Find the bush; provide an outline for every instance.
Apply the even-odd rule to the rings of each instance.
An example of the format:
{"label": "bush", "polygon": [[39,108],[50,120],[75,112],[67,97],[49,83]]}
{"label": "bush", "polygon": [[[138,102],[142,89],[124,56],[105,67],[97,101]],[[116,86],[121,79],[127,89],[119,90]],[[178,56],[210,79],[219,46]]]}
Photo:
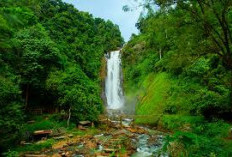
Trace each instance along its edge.
{"label": "bush", "polygon": [[[221,139],[228,137],[229,130],[230,126],[226,123],[222,121],[215,120],[214,122],[210,122],[206,121],[199,117],[187,117],[183,118],[183,116],[175,116],[167,117],[166,115],[164,122],[164,126],[172,130],[176,130],[173,135],[167,135],[166,140],[164,147],[165,150],[169,150],[170,154],[176,156],[181,156],[181,154],[185,156],[208,156],[213,155],[221,157],[228,156],[232,156],[232,150],[228,147],[232,145],[231,140],[229,143]],[[190,130],[185,130],[179,131],[185,124],[189,124]]]}

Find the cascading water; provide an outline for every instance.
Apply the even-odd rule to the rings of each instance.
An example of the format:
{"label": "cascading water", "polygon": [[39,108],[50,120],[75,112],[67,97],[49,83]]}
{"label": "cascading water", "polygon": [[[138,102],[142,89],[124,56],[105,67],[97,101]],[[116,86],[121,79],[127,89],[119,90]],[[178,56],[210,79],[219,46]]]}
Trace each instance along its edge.
{"label": "cascading water", "polygon": [[120,51],[112,51],[114,52],[110,52],[107,56],[107,75],[105,85],[105,92],[106,96],[107,106],[108,109],[112,109],[114,110],[122,108],[124,104],[124,99],[121,81],[122,80],[121,69],[121,64]]}
{"label": "cascading water", "polygon": [[[115,51],[108,53],[106,57],[107,59],[107,75],[105,83],[105,93],[107,105],[108,113],[109,117],[110,115],[111,121],[111,122],[116,123],[121,123],[121,122],[120,122],[116,120],[112,120],[113,119],[123,113],[124,113],[125,108],[124,103],[124,98],[122,86],[122,79],[120,51]],[[137,148],[137,152],[132,155],[134,157],[147,157],[156,156],[167,157],[167,155],[165,154],[159,153],[159,150],[161,150],[163,143],[162,136],[154,136],[154,137],[147,134],[142,134],[142,135],[135,133],[134,134],[134,139],[131,140],[134,142]],[[129,127],[134,119],[130,119],[126,118],[127,119],[122,119],[122,123],[123,126]],[[158,138],[153,138],[156,137]]]}

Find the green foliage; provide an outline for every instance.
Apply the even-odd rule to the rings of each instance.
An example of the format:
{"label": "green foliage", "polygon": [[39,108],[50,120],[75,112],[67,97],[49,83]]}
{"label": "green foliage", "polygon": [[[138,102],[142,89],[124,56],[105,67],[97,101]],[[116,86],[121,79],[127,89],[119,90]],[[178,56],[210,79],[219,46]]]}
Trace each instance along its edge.
{"label": "green foliage", "polygon": [[[155,11],[149,11],[139,19],[137,26],[140,31],[140,35],[133,35],[128,43],[124,46],[122,58],[124,71],[124,85],[126,96],[136,98],[136,115],[142,114],[146,118],[136,118],[137,123],[157,125],[175,133],[167,138],[166,148],[172,156],[231,156],[231,141],[227,140],[230,126],[225,120],[231,121],[231,103],[232,99],[231,95],[232,61],[231,32],[232,28],[231,13],[232,2],[228,0],[211,2],[210,0],[200,1],[189,0],[191,1],[151,0],[145,1],[144,8],[150,6],[156,8],[153,4],[157,4],[159,8]],[[131,8],[125,7],[124,10],[128,11]]]}
{"label": "green foliage", "polygon": [[35,123],[31,124],[24,124],[22,128],[21,127],[21,132],[23,135],[27,132],[31,134],[35,131],[39,130],[43,130],[56,129],[61,127],[65,127],[65,125],[61,125],[63,124],[59,121],[55,121],[50,119],[51,118],[45,117],[47,118],[41,117],[44,119],[40,120],[36,120]]}
{"label": "green foliage", "polygon": [[[196,23],[195,18],[189,10],[194,10],[199,16],[203,13],[198,12],[200,3],[205,10],[215,16],[215,11],[213,14],[206,5],[208,1],[204,5],[200,2],[189,1],[195,8],[188,8],[189,6],[181,1],[176,7],[166,8],[161,8],[153,13],[151,12],[139,20],[141,34],[133,37],[123,49],[123,57],[124,75],[126,83],[125,88],[130,85],[131,86],[138,85],[138,88],[144,88],[140,83],[151,73],[160,73],[165,72],[170,75],[171,85],[170,89],[168,90],[161,86],[161,90],[155,88],[151,85],[144,90],[151,94],[152,89],[157,92],[158,91],[165,90],[167,95],[164,103],[166,113],[181,113],[195,115],[203,115],[207,118],[217,116],[223,116],[223,113],[231,112],[231,70],[228,69],[229,63],[224,63],[226,62],[223,57],[224,53],[217,49],[218,45],[204,35],[208,33],[200,27],[198,26],[208,20],[208,25],[221,27],[218,23],[213,22],[214,17],[199,17],[198,21],[201,21],[202,23]],[[215,5],[219,7],[225,6],[227,3],[217,3],[209,5]],[[158,4],[167,7],[169,3],[163,2],[163,1]],[[146,104],[143,100],[148,98],[142,99],[142,104]],[[220,36],[224,37],[218,29]],[[221,45],[223,48],[227,44]],[[153,106],[158,106],[155,102]],[[158,98],[152,101],[153,102],[159,99]],[[225,19],[227,24],[228,20],[229,19]],[[228,56],[229,61],[231,57]]]}
{"label": "green foliage", "polygon": [[[99,74],[101,66],[101,60],[104,55],[104,53],[122,46],[123,40],[118,26],[109,21],[105,21],[99,18],[94,18],[91,14],[79,11],[69,4],[65,3],[60,0],[24,0],[18,1],[4,0],[0,2],[0,99],[1,113],[0,126],[1,138],[0,143],[1,151],[6,150],[9,145],[13,146],[17,142],[18,130],[22,127],[23,117],[29,115],[28,111],[39,108],[47,112],[59,111],[64,111],[63,121],[68,119],[69,109],[71,109],[71,121],[76,122],[80,120],[87,120],[96,121],[98,116],[103,110],[102,101],[100,97],[100,78]],[[53,126],[51,122],[45,121],[31,128],[31,130]]]}
{"label": "green foliage", "polygon": [[[181,127],[183,127],[186,125],[193,124],[197,126],[198,125],[203,122],[203,117],[197,116],[192,116],[176,115],[164,115],[161,119],[160,124],[161,122],[161,126],[162,124],[164,128],[175,131],[183,129],[186,129]],[[187,127],[189,127],[189,126],[185,126]],[[190,127],[189,129],[191,129]]]}
{"label": "green foliage", "polygon": [[16,149],[14,150],[17,152],[27,152],[32,151],[30,152],[37,151],[41,151],[43,149],[47,149],[52,147],[52,146],[55,142],[55,140],[53,139],[48,139],[48,140],[40,142],[41,143],[36,143],[34,144],[21,147],[19,147]]}
{"label": "green foliage", "polygon": [[19,155],[20,154],[16,151],[7,150],[9,151],[2,154],[6,157],[18,157]]}
{"label": "green foliage", "polygon": [[[24,123],[20,129],[20,133],[19,133],[21,138],[20,139],[25,141],[29,141],[32,140],[33,137],[32,136],[34,132],[34,131],[43,130],[52,130],[54,134],[56,131],[57,133],[57,129],[65,131],[71,130],[71,129],[75,128],[75,124],[73,123],[71,123],[69,127],[67,127],[67,123],[66,119],[64,119],[62,115],[58,114],[49,115],[49,114],[47,115],[38,116],[34,116],[32,115],[27,117],[27,119],[32,120],[30,119],[34,120],[34,123]],[[12,148],[14,148],[13,146]]]}
{"label": "green foliage", "polygon": [[[53,93],[57,93],[59,94],[59,98],[57,102],[62,107],[67,109],[71,108],[72,118],[74,121],[87,120],[87,119],[93,121],[97,120],[98,113],[99,114],[102,110],[102,105],[101,100],[99,97],[100,90],[96,83],[92,82],[81,70],[80,68],[76,67],[69,67],[66,72],[61,72],[57,71],[51,74],[48,80],[47,81],[47,88],[53,92]],[[80,114],[80,113],[84,113],[85,114]]]}
{"label": "green foliage", "polygon": [[23,119],[22,104],[20,96],[21,92],[19,88],[15,82],[10,79],[12,78],[5,78],[0,76],[0,108],[1,106],[0,115],[0,129],[1,127],[0,144],[2,148],[4,148],[8,147],[11,143],[15,143],[14,142],[17,137],[17,133],[18,133],[22,123]]}
{"label": "green foliage", "polygon": [[143,117],[139,118],[136,118],[136,123],[144,124],[142,123],[156,124],[158,121],[163,112],[166,98],[166,92],[169,90],[171,82],[168,80],[168,76],[166,73],[162,73],[157,75],[152,74],[148,75],[149,76],[143,80],[145,81],[141,83],[141,88],[145,89],[143,90],[142,90],[138,93],[139,101],[136,107],[136,114],[139,115],[146,115],[149,117],[145,118]]}
{"label": "green foliage", "polygon": [[47,74],[53,66],[58,66],[60,61],[59,50],[55,47],[55,43],[50,40],[47,34],[42,25],[38,24],[36,25],[28,28],[18,32],[16,35],[15,43],[20,50],[21,52],[21,62],[19,62],[21,75],[23,84],[29,84],[33,86],[39,86],[46,78],[48,74]]}
{"label": "green foliage", "polygon": [[201,58],[199,59],[193,64],[189,67],[188,66],[188,71],[187,71],[189,76],[191,77],[198,76],[196,77],[201,77],[205,75],[203,74],[207,74],[207,73],[210,69],[209,61],[204,58]]}
{"label": "green foliage", "polygon": [[169,136],[166,137],[166,142],[164,146],[164,149],[171,151],[172,156],[173,154],[177,155],[183,154],[191,156],[209,156],[213,154],[217,156],[230,156],[232,152],[228,147],[226,147],[231,145],[231,141],[230,144],[225,141],[221,140],[221,138],[224,138],[228,136],[229,125],[221,121],[208,123],[206,122],[202,122],[198,121],[198,125],[197,125],[193,122],[191,123],[195,126],[192,126],[192,132],[180,131],[176,131],[173,135]]}

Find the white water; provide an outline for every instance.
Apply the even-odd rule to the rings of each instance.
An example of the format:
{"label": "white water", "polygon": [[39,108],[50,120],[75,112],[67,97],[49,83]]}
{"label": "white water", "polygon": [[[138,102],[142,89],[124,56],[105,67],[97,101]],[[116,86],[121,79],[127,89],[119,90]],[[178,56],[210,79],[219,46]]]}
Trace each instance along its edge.
{"label": "white water", "polygon": [[120,51],[112,51],[114,52],[110,52],[107,57],[107,75],[105,85],[105,91],[107,104],[107,108],[110,109],[120,109],[124,104],[124,100],[122,86],[121,82],[122,78],[121,71],[121,64]]}

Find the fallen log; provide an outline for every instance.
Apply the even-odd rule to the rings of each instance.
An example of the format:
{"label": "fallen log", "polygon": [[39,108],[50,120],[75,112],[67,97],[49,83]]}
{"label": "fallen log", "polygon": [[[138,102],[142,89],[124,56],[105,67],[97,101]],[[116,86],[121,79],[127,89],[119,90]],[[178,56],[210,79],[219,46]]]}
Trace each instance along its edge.
{"label": "fallen log", "polygon": [[89,121],[80,121],[79,124],[84,126],[89,125],[91,125],[91,122]]}
{"label": "fallen log", "polygon": [[52,135],[52,130],[36,130],[38,131],[34,131],[33,135],[36,140],[40,140],[44,138],[47,138],[51,133]]}
{"label": "fallen log", "polygon": [[34,131],[34,135],[48,135],[52,133],[52,130],[36,130],[38,131]]}

